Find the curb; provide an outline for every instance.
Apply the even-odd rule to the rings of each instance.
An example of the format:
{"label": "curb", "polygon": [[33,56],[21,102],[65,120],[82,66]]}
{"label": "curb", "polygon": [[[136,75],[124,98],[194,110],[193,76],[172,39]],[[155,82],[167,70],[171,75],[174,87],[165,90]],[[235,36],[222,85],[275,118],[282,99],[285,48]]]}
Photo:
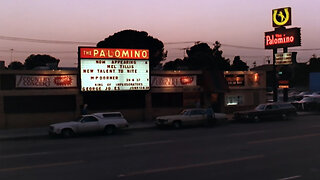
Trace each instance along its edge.
{"label": "curb", "polygon": [[[50,138],[50,137],[47,132],[40,132],[36,133],[28,133],[20,135],[0,135],[0,141],[11,140],[20,140],[29,139],[42,138],[46,138],[44,137]],[[137,127],[131,127],[124,129],[121,130],[123,131],[136,131],[150,129],[156,129],[156,126],[154,125],[143,125],[145,126]]]}
{"label": "curb", "polygon": [[297,115],[300,116],[309,116],[320,115],[320,112],[297,112]]}
{"label": "curb", "polygon": [[11,140],[18,140],[33,139],[43,137],[48,137],[48,134],[40,133],[42,134],[38,133],[40,134],[24,135],[22,135],[18,136],[20,135],[6,136],[0,136],[0,141]]}

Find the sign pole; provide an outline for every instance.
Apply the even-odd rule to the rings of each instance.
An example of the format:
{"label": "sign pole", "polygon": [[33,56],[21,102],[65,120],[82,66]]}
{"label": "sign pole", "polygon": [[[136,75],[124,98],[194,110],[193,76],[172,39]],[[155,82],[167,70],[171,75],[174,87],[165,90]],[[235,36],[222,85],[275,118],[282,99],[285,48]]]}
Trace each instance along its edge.
{"label": "sign pole", "polygon": [[276,57],[275,57],[277,53],[277,48],[274,48],[273,51],[273,102],[277,102],[278,100],[278,88],[277,90],[278,86],[277,79],[276,72],[277,74],[275,62],[276,61]]}
{"label": "sign pole", "polygon": [[[301,46],[301,28],[292,28],[288,29],[284,26],[291,26],[291,7],[284,7],[286,8],[272,9],[272,25],[275,29],[273,30],[275,31],[265,32],[265,49],[273,49],[273,70],[272,74],[273,86],[273,102],[278,102],[278,87],[283,89],[283,101],[288,102],[288,91],[290,78],[286,76],[288,76],[288,72],[286,72],[285,76],[282,75],[282,77],[278,79],[276,65],[284,67],[288,67],[287,64],[289,60],[292,64],[292,59],[296,54],[292,53],[290,56],[290,61],[286,55],[285,59],[283,55],[288,53],[288,47]],[[277,62],[276,56],[278,48],[283,48],[283,52],[281,56],[282,60],[278,60],[281,62]],[[282,79],[283,77],[286,79]],[[277,80],[282,80],[280,81]]]}
{"label": "sign pole", "polygon": [[[283,91],[283,100],[284,102],[288,102],[288,88],[284,88]],[[288,47],[284,47],[283,49],[283,53],[287,53],[288,51]],[[290,81],[290,79],[286,79],[288,80],[289,83]]]}

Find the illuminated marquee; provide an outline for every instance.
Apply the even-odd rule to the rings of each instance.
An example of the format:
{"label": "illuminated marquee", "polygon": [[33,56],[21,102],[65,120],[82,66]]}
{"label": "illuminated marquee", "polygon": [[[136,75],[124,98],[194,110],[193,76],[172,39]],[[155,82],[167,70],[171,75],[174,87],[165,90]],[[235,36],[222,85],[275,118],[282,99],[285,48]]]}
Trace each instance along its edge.
{"label": "illuminated marquee", "polygon": [[292,64],[292,59],[293,53],[289,52],[291,53],[279,53],[275,54],[275,65],[287,65]]}
{"label": "illuminated marquee", "polygon": [[19,88],[76,88],[77,86],[77,76],[75,75],[40,75],[42,76],[34,75],[16,75],[16,87]]}
{"label": "illuminated marquee", "polygon": [[83,47],[79,47],[79,59],[81,86],[81,91],[85,92],[90,91],[120,91],[143,90],[150,90],[149,71],[149,50],[139,49],[123,49],[105,48]]}
{"label": "illuminated marquee", "polygon": [[279,80],[278,83],[278,88],[283,89],[291,87],[290,86],[289,81],[287,80]]}
{"label": "illuminated marquee", "polygon": [[265,33],[265,49],[271,49],[280,48],[297,46],[301,46],[301,37],[300,28],[293,28],[289,29],[281,29],[276,31],[266,32]]}
{"label": "illuminated marquee", "polygon": [[80,58],[85,58],[104,59],[147,59],[148,61],[149,57],[149,50],[133,49],[121,49],[103,48],[80,48]]}
{"label": "illuminated marquee", "polygon": [[272,12],[272,19],[273,27],[286,26],[291,25],[291,8],[289,7],[285,7],[287,8],[273,9]]}
{"label": "illuminated marquee", "polygon": [[175,87],[192,86],[196,86],[197,84],[196,80],[197,80],[196,76],[175,76],[171,77],[167,76],[152,76],[151,79],[151,86],[154,87]]}
{"label": "illuminated marquee", "polygon": [[241,75],[235,74],[227,74],[229,75],[225,75],[225,78],[228,83],[229,86],[244,86],[245,84],[245,77],[242,73]]}

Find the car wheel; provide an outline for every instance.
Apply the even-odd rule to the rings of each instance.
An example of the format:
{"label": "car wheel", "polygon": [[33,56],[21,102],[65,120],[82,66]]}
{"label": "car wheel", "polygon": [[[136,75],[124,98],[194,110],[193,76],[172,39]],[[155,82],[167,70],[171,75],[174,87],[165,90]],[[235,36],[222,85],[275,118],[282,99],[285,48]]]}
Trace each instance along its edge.
{"label": "car wheel", "polygon": [[115,126],[111,125],[109,125],[105,127],[104,130],[104,131],[106,135],[110,135],[114,134],[116,129]]}
{"label": "car wheel", "polygon": [[73,130],[69,129],[63,129],[61,133],[64,138],[69,138],[74,136],[74,134]]}
{"label": "car wheel", "polygon": [[257,122],[255,123],[260,122],[260,120],[259,115],[258,117],[257,115],[253,117],[253,122]]}
{"label": "car wheel", "polygon": [[175,129],[180,129],[182,126],[181,121],[174,121],[172,125]]}
{"label": "car wheel", "polygon": [[288,118],[286,114],[282,114],[281,116],[282,120],[288,120]]}

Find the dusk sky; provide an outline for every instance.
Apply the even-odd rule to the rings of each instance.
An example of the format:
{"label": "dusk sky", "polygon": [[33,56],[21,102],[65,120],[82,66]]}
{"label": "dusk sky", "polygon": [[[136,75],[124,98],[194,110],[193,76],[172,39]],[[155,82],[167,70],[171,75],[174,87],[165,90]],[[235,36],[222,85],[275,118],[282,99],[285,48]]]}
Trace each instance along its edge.
{"label": "dusk sky", "polygon": [[[93,46],[98,42],[111,35],[122,30],[131,29],[148,32],[148,34],[162,41],[168,53],[167,61],[184,57],[184,48],[193,46],[195,41],[207,42],[210,46],[217,40],[222,44],[223,56],[231,60],[238,55],[251,67],[254,60],[258,65],[265,64],[268,55],[272,57],[272,50],[264,50],[264,32],[273,31],[271,15],[272,9],[284,7],[292,7],[292,25],[288,27],[301,27],[302,46],[289,48],[289,51],[298,51],[298,62],[307,62],[313,54],[320,56],[320,0],[223,0],[219,1],[215,0],[160,0],[57,0],[0,0],[0,60],[6,61],[6,66],[12,61],[23,61],[31,54],[48,54],[61,60],[59,66],[72,67],[77,66],[77,46]],[[92,44],[71,44],[27,42],[25,38],[30,39],[60,41],[89,42]],[[8,37],[17,37],[16,41],[6,39]],[[231,46],[242,46],[250,48],[236,48]]]}

